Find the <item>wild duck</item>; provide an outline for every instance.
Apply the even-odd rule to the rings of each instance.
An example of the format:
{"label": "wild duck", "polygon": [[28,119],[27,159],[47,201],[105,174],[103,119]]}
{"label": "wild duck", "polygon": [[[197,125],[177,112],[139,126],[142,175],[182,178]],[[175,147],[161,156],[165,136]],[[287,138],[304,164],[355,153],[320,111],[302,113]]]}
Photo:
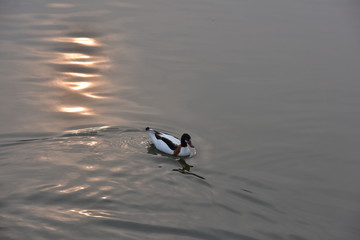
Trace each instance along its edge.
{"label": "wild duck", "polygon": [[194,148],[193,144],[192,144],[190,135],[186,133],[185,133],[181,136],[181,140],[175,137],[168,134],[163,133],[147,127],[146,131],[155,147],[160,151],[170,155],[177,156],[189,156],[191,152],[190,148],[188,147]]}

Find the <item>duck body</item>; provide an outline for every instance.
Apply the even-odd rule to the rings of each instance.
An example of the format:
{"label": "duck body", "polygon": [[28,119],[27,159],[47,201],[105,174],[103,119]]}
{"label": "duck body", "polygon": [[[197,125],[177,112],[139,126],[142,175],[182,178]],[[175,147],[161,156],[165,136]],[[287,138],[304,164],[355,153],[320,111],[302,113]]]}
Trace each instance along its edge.
{"label": "duck body", "polygon": [[181,140],[175,137],[168,134],[163,133],[147,127],[146,131],[149,136],[151,141],[158,150],[167,154],[175,156],[189,156],[191,152],[190,148],[188,147],[194,147],[191,142],[191,138],[189,134],[185,133],[182,135]]}

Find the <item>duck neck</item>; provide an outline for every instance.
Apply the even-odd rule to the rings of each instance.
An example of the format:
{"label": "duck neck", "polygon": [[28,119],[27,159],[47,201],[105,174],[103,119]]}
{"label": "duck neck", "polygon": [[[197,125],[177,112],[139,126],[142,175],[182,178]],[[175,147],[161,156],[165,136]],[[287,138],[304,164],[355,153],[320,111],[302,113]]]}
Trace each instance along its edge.
{"label": "duck neck", "polygon": [[187,147],[187,143],[183,138],[181,141],[181,147]]}

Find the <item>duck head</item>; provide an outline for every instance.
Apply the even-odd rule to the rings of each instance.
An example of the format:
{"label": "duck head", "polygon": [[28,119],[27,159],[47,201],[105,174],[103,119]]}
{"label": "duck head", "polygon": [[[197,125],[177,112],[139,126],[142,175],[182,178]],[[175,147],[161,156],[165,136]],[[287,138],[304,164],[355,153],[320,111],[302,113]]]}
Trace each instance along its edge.
{"label": "duck head", "polygon": [[188,145],[193,148],[194,148],[193,144],[192,144],[190,135],[186,133],[184,133],[181,138],[181,146],[183,147],[187,147],[187,145]]}

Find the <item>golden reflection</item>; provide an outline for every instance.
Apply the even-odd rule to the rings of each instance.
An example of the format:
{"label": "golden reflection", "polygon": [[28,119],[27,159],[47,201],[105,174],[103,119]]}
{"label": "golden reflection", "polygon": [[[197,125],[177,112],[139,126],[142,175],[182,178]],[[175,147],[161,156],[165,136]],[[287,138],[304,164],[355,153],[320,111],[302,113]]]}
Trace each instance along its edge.
{"label": "golden reflection", "polygon": [[94,99],[104,99],[108,97],[98,95],[94,92],[88,92],[89,89],[97,86],[101,84],[98,83],[81,81],[82,82],[71,82],[65,78],[63,79],[58,79],[54,81],[56,85],[63,87],[72,91],[78,92],[80,94],[86,97]]}
{"label": "golden reflection", "polygon": [[94,146],[98,144],[98,142],[96,141],[93,141],[85,143],[85,145],[92,146]]}
{"label": "golden reflection", "polygon": [[96,74],[81,73],[77,72],[63,72],[63,74],[76,77],[88,78],[93,77],[99,77],[102,75]]}
{"label": "golden reflection", "polygon": [[99,99],[103,99],[107,98],[107,97],[95,95],[94,93],[83,93],[83,95],[89,97],[90,98]]}
{"label": "golden reflection", "polygon": [[85,37],[62,37],[58,38],[55,38],[51,40],[57,42],[70,43],[74,43],[86,46],[96,47],[101,45],[95,38]]}
{"label": "golden reflection", "polygon": [[[60,49],[66,49],[57,53],[57,58],[50,62],[59,69],[57,76],[53,81],[54,84],[72,94],[72,96],[76,94],[82,98],[70,98],[73,99],[79,99],[81,103],[77,101],[69,104],[69,98],[64,99],[66,103],[57,106],[56,110],[60,112],[81,115],[85,116],[96,115],[96,112],[89,106],[91,102],[83,100],[90,99],[103,99],[107,98],[95,88],[103,86],[103,79],[102,70],[109,68],[109,59],[99,54],[103,45],[96,38],[84,36],[85,37],[64,37],[52,38],[51,41],[60,43]],[[64,96],[69,96],[68,94],[64,94]]]}
{"label": "golden reflection", "polygon": [[85,167],[85,169],[90,170],[94,169],[94,166],[89,165]]}
{"label": "golden reflection", "polygon": [[64,83],[64,84],[69,86],[69,88],[76,91],[76,90],[80,90],[88,88],[92,85],[94,85],[90,82],[66,82],[68,83]]}
{"label": "golden reflection", "polygon": [[108,180],[104,177],[90,177],[86,179],[88,180],[86,181],[91,182],[97,182],[102,181],[106,181]]}
{"label": "golden reflection", "polygon": [[71,61],[67,62],[70,64],[85,65],[87,66],[92,65],[93,65],[97,62],[93,61]]}
{"label": "golden reflection", "polygon": [[59,110],[60,112],[69,113],[77,113],[83,115],[94,115],[90,110],[90,109],[86,107],[76,106],[66,106],[68,107],[62,106],[64,107],[60,107]]}
{"label": "golden reflection", "polygon": [[71,193],[83,190],[89,187],[89,185],[86,185],[82,186],[75,186],[67,189],[61,190],[58,192],[65,193]]}
{"label": "golden reflection", "polygon": [[73,42],[76,43],[89,46],[99,46],[99,43],[93,38],[84,37],[80,37],[78,38],[73,38]]}
{"label": "golden reflection", "polygon": [[[60,53],[58,59],[53,62],[56,64],[67,64],[84,66],[95,67],[100,68],[99,64],[102,64],[108,62],[108,59],[107,59],[103,57],[96,56],[92,56],[80,53]],[[102,68],[106,68],[106,65],[103,65]]]}
{"label": "golden reflection", "polygon": [[91,56],[79,53],[61,53],[61,55],[62,55],[64,59],[89,59],[90,57]]}
{"label": "golden reflection", "polygon": [[104,218],[112,215],[108,213],[108,212],[96,210],[77,209],[71,209],[70,212],[82,215],[88,217],[100,218]]}
{"label": "golden reflection", "polygon": [[67,112],[71,113],[76,112],[81,112],[86,110],[86,108],[82,107],[61,107],[61,108],[60,110],[64,112]]}

